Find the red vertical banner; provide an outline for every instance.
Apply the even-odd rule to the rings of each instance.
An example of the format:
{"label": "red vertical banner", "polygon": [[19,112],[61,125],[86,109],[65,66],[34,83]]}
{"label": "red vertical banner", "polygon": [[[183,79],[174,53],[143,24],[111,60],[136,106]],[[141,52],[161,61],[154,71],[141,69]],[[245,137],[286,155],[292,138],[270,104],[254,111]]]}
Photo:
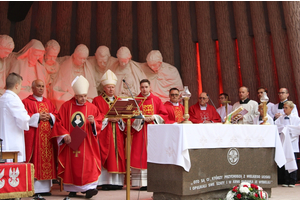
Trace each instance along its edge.
{"label": "red vertical banner", "polygon": [[235,45],[236,49],[237,61],[238,70],[239,80],[240,87],[243,86],[242,77],[241,72],[241,68],[239,54],[238,42],[236,38],[235,40]]}
{"label": "red vertical banner", "polygon": [[219,43],[220,42],[216,41],[216,54],[217,66],[218,70],[219,84],[219,92],[220,94],[223,93],[223,87],[222,80],[221,67],[220,58],[219,47]]}
{"label": "red vertical banner", "polygon": [[199,96],[201,92],[202,94],[202,84],[201,71],[200,58],[199,45],[197,41],[196,46],[196,58],[197,64],[198,80],[198,96]]}

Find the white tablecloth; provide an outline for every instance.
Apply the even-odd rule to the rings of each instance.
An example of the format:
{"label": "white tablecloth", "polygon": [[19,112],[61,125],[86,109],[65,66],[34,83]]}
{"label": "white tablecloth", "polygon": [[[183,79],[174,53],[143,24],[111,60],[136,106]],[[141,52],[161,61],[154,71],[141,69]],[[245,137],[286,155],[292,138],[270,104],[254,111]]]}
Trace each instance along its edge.
{"label": "white tablecloth", "polygon": [[183,167],[185,171],[189,171],[191,167],[189,152],[188,149],[215,148],[229,148],[233,147],[240,148],[258,148],[275,147],[275,161],[280,168],[286,163],[286,161],[276,125],[236,125],[214,124],[162,124],[160,125],[148,125],[148,157],[147,161],[151,163],[164,164],[171,164]]}

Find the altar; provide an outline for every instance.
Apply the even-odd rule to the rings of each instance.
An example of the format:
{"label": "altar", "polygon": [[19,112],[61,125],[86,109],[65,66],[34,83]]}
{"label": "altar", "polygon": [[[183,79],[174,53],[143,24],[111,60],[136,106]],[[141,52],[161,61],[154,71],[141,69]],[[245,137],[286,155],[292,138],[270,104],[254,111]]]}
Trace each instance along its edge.
{"label": "altar", "polygon": [[235,125],[213,124],[165,124],[163,125],[148,125],[148,191],[153,193],[154,200],[170,199],[174,200],[207,199],[223,199],[230,188],[242,182],[249,182],[259,185],[271,195],[271,188],[277,186],[277,165],[280,167],[284,165],[286,161],[276,125]]}

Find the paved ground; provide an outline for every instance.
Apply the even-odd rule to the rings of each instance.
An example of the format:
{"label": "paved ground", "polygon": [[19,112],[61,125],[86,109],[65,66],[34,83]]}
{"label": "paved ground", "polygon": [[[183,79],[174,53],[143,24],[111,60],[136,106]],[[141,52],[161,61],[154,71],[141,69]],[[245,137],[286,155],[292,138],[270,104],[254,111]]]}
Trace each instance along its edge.
{"label": "paved ground", "polygon": [[[272,189],[272,195],[271,200],[299,200],[300,198],[300,184],[297,184],[295,188],[285,188],[280,185],[277,187]],[[125,200],[126,198],[126,187],[121,190],[111,191],[107,191],[99,190],[98,194],[92,198],[90,199],[93,200]],[[151,198],[153,194],[152,192],[140,191],[136,188],[132,188],[130,194],[130,199],[133,200],[152,200],[152,198]],[[66,197],[68,193],[63,191],[61,192],[59,191],[59,187],[56,185],[54,185],[52,191],[52,196],[43,197],[47,200],[62,200]],[[31,200],[34,198],[22,198],[22,200]],[[82,198],[71,198],[71,200],[74,199],[80,199]],[[83,194],[82,199],[84,199],[85,199]]]}

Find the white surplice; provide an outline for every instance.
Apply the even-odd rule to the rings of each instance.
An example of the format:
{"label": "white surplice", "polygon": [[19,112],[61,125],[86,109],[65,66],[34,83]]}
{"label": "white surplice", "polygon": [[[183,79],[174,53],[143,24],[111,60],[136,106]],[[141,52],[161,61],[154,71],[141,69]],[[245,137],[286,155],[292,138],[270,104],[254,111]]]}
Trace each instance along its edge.
{"label": "white surplice", "polygon": [[3,141],[3,150],[19,151],[18,156],[18,162],[22,162],[26,161],[25,146],[24,134],[24,130],[29,130],[29,123],[30,117],[27,112],[21,100],[18,95],[13,92],[9,90],[5,90],[7,91],[0,97],[0,137]]}

